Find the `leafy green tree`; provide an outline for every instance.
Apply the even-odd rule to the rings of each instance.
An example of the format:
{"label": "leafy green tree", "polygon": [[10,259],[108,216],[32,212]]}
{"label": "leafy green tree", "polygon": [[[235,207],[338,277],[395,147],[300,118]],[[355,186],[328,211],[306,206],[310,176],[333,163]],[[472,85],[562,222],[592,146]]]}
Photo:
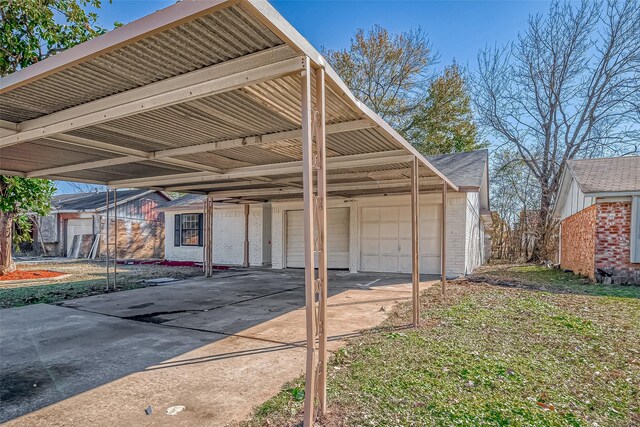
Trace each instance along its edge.
{"label": "leafy green tree", "polygon": [[375,26],[366,32],[362,29],[358,29],[348,48],[340,50],[326,50],[322,53],[356,96],[384,119],[397,129],[403,128],[410,120],[411,116],[421,105],[430,80],[430,68],[436,60],[426,33],[419,29],[392,35],[382,26]]}
{"label": "leafy green tree", "polygon": [[100,9],[102,0],[0,0],[0,11],[2,22],[2,28],[0,32],[0,49],[2,53],[0,57],[0,72],[3,76],[32,64],[103,33],[108,30],[97,25],[97,14],[93,12],[87,12],[86,8]]}
{"label": "leafy green tree", "polygon": [[[97,25],[97,14],[87,9],[100,9],[102,0],[0,0],[0,16],[2,26],[0,32],[0,74],[4,76],[106,32],[106,29]],[[31,224],[27,214],[47,215],[50,209],[50,199],[55,190],[54,184],[47,180],[4,176],[0,175],[0,275],[16,270],[11,255],[12,244],[30,240]],[[17,232],[13,233],[15,223]]]}
{"label": "leafy green tree", "polygon": [[412,116],[412,120],[405,128],[403,132],[409,141],[413,143],[419,151],[426,155],[470,151],[483,148],[487,145],[479,141],[478,130],[474,122],[470,96],[467,84],[461,71],[457,65],[453,64],[447,67],[442,74],[432,81],[429,87],[426,99]]}
{"label": "leafy green tree", "polygon": [[[52,181],[44,179],[0,176],[0,276],[16,270],[11,254],[12,244],[31,240],[31,221],[28,214],[42,215],[48,215],[50,208],[50,200],[55,191]],[[14,232],[14,224],[17,225]]]}
{"label": "leafy green tree", "polygon": [[375,26],[366,32],[361,29],[357,31],[348,48],[340,50],[325,50],[324,55],[358,99],[362,101],[389,123],[423,153],[428,155],[472,150],[483,147],[478,142],[478,133],[472,118],[471,104],[467,85],[457,65],[448,66],[442,75],[435,78],[432,69],[437,60],[426,33],[419,29],[392,35],[383,27]]}

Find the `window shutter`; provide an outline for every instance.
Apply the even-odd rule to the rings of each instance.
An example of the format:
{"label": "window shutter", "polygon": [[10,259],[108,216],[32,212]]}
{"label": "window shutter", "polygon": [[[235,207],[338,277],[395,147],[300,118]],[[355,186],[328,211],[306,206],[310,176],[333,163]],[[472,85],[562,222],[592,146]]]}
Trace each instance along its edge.
{"label": "window shutter", "polygon": [[181,246],[181,215],[177,213],[174,217],[174,246],[177,247]]}
{"label": "window shutter", "polygon": [[203,213],[199,213],[201,214],[198,214],[198,246],[203,246]]}

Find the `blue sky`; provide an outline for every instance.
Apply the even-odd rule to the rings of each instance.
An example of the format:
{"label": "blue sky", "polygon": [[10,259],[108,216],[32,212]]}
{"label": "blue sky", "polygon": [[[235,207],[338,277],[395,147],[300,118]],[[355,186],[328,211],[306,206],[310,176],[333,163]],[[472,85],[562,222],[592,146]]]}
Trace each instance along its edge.
{"label": "blue sky", "polygon": [[[455,61],[475,70],[478,50],[488,45],[508,43],[516,38],[519,31],[525,28],[529,15],[547,12],[549,1],[429,1],[275,1],[271,4],[318,49],[322,47],[337,49],[347,47],[357,28],[367,29],[378,23],[392,32],[400,32],[421,26],[428,34],[434,49],[440,56],[439,68]],[[170,5],[175,1],[157,0],[114,0],[111,4],[104,0],[103,8],[99,12],[99,22],[108,29],[116,21],[127,23]],[[77,190],[63,183],[59,188],[59,192],[72,192]]]}

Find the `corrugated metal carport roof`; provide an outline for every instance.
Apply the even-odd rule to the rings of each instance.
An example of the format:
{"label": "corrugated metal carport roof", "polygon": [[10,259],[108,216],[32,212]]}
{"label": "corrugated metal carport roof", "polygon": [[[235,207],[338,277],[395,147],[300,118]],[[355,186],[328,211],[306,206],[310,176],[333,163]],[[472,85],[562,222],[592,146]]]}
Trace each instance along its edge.
{"label": "corrugated metal carport roof", "polygon": [[444,176],[373,112],[356,100],[316,50],[264,0],[181,2],[1,79],[0,173],[102,184],[117,187],[161,188],[175,191],[211,193],[222,199],[268,200],[301,196],[301,78],[305,56],[326,69],[327,81],[326,108],[329,194],[345,196],[376,193],[409,192],[409,164],[416,155],[425,167],[420,169],[422,189],[440,188]]}

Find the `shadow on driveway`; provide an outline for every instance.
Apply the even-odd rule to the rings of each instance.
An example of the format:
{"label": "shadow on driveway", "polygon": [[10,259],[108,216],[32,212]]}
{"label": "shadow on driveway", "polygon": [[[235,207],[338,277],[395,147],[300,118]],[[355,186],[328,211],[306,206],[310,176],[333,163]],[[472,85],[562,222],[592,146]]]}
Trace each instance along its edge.
{"label": "shadow on driveway", "polygon": [[[2,404],[0,423],[110,382],[135,372],[211,362],[230,358],[247,357],[304,346],[303,335],[283,337],[276,334],[245,337],[268,344],[256,348],[175,361],[169,359],[230,336],[243,337],[243,331],[305,306],[303,270],[276,270],[252,269],[219,272],[211,279],[199,278],[153,287],[70,300],[57,305],[42,304],[10,309],[0,310],[0,400]],[[346,272],[330,271],[329,297],[352,289],[364,290],[410,282],[410,276],[403,274],[350,274]],[[358,301],[329,305],[329,310],[357,310]],[[340,340],[354,334],[343,334],[329,339]],[[393,301],[380,299],[380,305],[391,305]]]}

